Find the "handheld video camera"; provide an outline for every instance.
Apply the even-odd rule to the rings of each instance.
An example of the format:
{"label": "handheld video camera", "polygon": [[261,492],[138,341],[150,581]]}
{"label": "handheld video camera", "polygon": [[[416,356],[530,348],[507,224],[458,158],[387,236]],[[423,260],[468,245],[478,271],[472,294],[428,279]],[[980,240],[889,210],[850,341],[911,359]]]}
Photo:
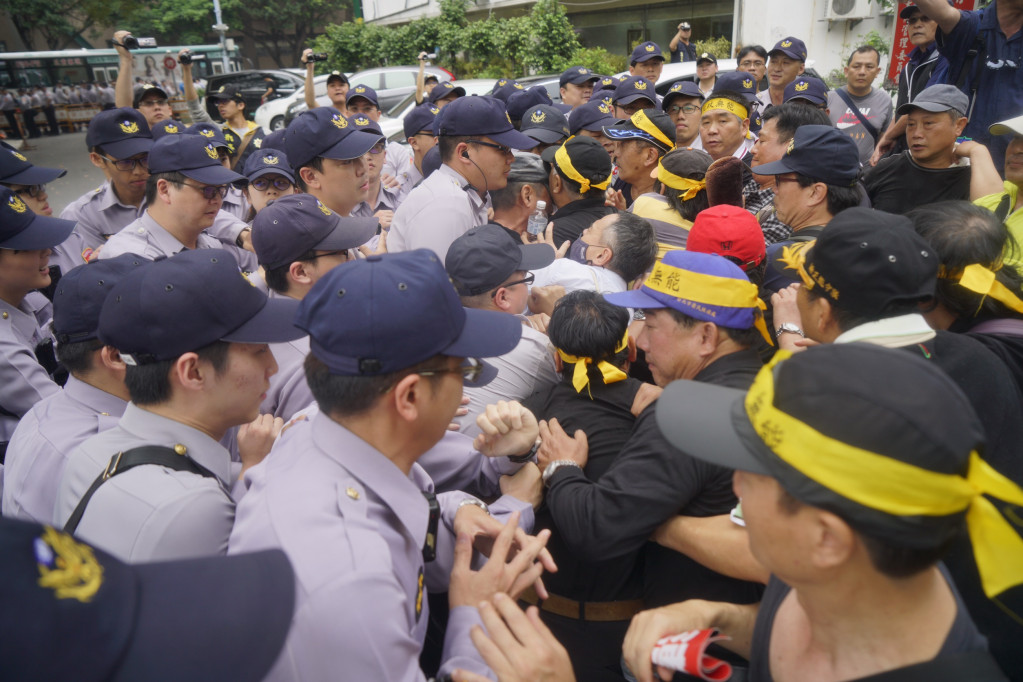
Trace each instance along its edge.
{"label": "handheld video camera", "polygon": [[310,53],[306,58],[307,63],[311,63],[318,62],[327,61],[330,56],[326,53]]}
{"label": "handheld video camera", "polygon": [[202,54],[195,54],[188,52],[184,54],[180,55],[179,62],[186,65],[196,62],[206,61],[207,56]]}
{"label": "handheld video camera", "polygon": [[157,47],[157,42],[155,38],[151,37],[147,37],[137,38],[131,35],[125,36],[121,45],[126,49],[131,50],[141,48],[150,48]]}

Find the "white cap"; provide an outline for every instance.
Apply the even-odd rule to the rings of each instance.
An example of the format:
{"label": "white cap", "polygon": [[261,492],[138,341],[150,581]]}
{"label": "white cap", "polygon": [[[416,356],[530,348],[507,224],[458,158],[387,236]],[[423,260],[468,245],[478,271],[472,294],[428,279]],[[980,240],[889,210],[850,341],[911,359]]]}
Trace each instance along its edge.
{"label": "white cap", "polygon": [[996,136],[1009,134],[1023,136],[1023,116],[1020,116],[993,124],[989,128],[989,133]]}

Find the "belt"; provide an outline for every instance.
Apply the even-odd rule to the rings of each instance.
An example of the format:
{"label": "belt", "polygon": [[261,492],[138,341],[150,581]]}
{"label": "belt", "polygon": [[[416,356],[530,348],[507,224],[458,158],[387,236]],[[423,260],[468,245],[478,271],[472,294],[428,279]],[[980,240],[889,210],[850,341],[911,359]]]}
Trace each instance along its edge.
{"label": "belt", "polygon": [[560,616],[577,620],[596,622],[624,621],[630,619],[645,608],[644,600],[640,599],[604,602],[581,602],[553,594],[541,601],[531,585],[519,598],[526,603],[538,606],[542,610]]}

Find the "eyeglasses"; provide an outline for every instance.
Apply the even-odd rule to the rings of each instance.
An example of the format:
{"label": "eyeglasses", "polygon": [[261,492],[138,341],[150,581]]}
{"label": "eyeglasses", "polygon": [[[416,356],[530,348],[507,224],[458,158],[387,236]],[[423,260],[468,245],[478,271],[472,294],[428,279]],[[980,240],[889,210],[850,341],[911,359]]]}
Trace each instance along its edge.
{"label": "eyeglasses", "polygon": [[159,107],[168,106],[169,104],[168,99],[151,99],[147,100],[142,100],[139,104],[140,107]]}
{"label": "eyeglasses", "polygon": [[121,159],[116,159],[106,156],[101,157],[112,163],[117,170],[124,171],[130,171],[135,169],[136,165],[140,165],[143,169],[148,170],[149,166],[148,165],[149,161],[148,154],[147,154],[137,158]]}
{"label": "eyeglasses", "polygon": [[672,105],[668,110],[668,114],[676,114],[680,112],[686,115],[690,115],[701,110],[700,106],[693,104],[680,105]]}
{"label": "eyeglasses", "polygon": [[492,148],[497,150],[504,155],[511,155],[512,151],[510,147],[480,140],[470,139],[465,142],[471,144],[475,144]]}
{"label": "eyeglasses", "polygon": [[932,21],[929,17],[917,15],[911,17],[906,19],[906,23],[911,26],[915,25],[918,23],[926,23]]}
{"label": "eyeglasses", "polygon": [[368,153],[376,155],[384,152],[386,148],[386,144],[383,140],[374,145],[368,152]]}
{"label": "eyeglasses", "polygon": [[797,177],[789,177],[777,175],[773,177],[776,185],[781,184],[788,182],[798,183],[799,181]]}
{"label": "eyeglasses", "polygon": [[329,257],[341,255],[344,255],[347,260],[349,257],[349,252],[346,248],[341,250],[337,250],[329,251],[311,256],[300,260],[307,261],[313,261],[323,257]]}
{"label": "eyeglasses", "polygon": [[763,61],[759,60],[754,61],[752,60],[745,60],[741,62],[740,61],[739,66],[743,68],[756,68],[763,67],[767,64]]}
{"label": "eyeglasses", "polygon": [[500,285],[491,292],[491,297],[495,298],[498,290],[502,288],[508,288],[520,284],[532,285],[535,280],[535,273],[528,273],[523,279],[517,280]]}
{"label": "eyeglasses", "polygon": [[460,373],[465,381],[471,383],[475,383],[479,378],[483,371],[484,367],[482,361],[476,358],[466,358],[463,364],[458,369],[447,368],[431,370],[426,370],[415,373],[421,376],[432,376],[450,373]]}
{"label": "eyeglasses", "polygon": [[615,106],[623,112],[629,118],[637,112],[647,108],[652,108],[651,105],[643,104],[636,104],[620,105],[616,104]]}
{"label": "eyeglasses", "polygon": [[200,192],[206,200],[212,200],[218,197],[222,199],[225,197],[229,189],[227,185],[213,185],[197,186],[184,182],[182,184]]}
{"label": "eyeglasses", "polygon": [[26,195],[34,199],[41,197],[46,192],[45,185],[41,184],[37,185],[33,185],[24,187],[20,189],[13,190],[14,193],[18,195]]}
{"label": "eyeglasses", "polygon": [[293,188],[293,183],[286,178],[282,177],[278,177],[271,180],[265,177],[261,177],[250,181],[249,186],[259,191],[266,191],[271,185],[276,189],[283,192]]}

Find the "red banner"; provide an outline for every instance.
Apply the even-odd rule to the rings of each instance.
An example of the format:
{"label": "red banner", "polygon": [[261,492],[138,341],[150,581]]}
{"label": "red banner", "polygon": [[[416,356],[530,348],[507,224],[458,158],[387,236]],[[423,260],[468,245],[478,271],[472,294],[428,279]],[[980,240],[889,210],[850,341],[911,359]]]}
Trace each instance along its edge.
{"label": "red banner", "polygon": [[[887,78],[890,82],[897,82],[898,75],[909,60],[909,55],[914,47],[909,40],[909,26],[901,16],[902,10],[913,3],[909,2],[899,2],[897,9],[894,38]],[[976,0],[953,0],[952,5],[958,10],[971,10],[975,8]]]}

